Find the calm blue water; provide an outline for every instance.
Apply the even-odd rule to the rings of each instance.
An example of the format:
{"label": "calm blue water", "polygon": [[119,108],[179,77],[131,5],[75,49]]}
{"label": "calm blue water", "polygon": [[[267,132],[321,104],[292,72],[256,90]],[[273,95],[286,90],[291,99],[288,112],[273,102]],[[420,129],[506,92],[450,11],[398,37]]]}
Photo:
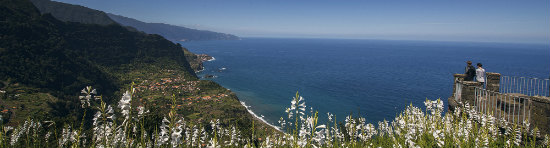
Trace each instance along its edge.
{"label": "calm blue water", "polygon": [[[284,112],[285,108],[289,107],[291,99],[298,90],[306,100],[306,105],[319,111],[322,118],[326,118],[326,111],[335,114],[337,119],[343,119],[351,113],[359,113],[370,122],[376,122],[386,119],[391,120],[409,104],[422,107],[425,99],[434,99],[441,98],[447,106],[447,98],[452,95],[453,73],[463,73],[466,60],[483,63],[485,69],[489,72],[498,72],[504,75],[548,78],[550,73],[550,49],[548,45],[507,44],[497,43],[436,42],[420,41],[349,40],[327,39],[283,39],[261,38],[247,38],[237,41],[208,41],[180,42],[183,46],[196,53],[207,53],[217,60],[204,63],[206,70],[200,74],[210,74],[218,76],[212,80],[233,91],[237,94],[240,100],[246,102],[257,115],[264,115],[267,122],[276,123],[279,118],[287,116]],[[228,68],[220,73],[219,68]]]}

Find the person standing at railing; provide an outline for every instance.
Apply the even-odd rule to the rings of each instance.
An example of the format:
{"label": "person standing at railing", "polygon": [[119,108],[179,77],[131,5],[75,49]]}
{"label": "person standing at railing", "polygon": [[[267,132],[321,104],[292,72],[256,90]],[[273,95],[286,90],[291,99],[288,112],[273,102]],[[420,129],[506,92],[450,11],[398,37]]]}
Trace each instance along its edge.
{"label": "person standing at railing", "polygon": [[473,81],[476,74],[476,70],[475,69],[473,65],[472,67],[472,63],[471,61],[467,61],[467,67],[466,65],[465,70],[466,78],[465,76],[464,81]]}
{"label": "person standing at railing", "polygon": [[477,63],[477,67],[479,67],[475,70],[476,72],[476,81],[481,83],[481,87],[482,85],[484,89],[485,87],[485,70],[486,69],[482,68],[482,64],[481,63]]}

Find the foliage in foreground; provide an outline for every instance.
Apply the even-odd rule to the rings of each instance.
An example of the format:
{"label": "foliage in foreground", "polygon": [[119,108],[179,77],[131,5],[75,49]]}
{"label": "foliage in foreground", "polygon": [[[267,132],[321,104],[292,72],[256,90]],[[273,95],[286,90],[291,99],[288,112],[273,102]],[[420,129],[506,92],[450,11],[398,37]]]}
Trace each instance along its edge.
{"label": "foliage in foreground", "polygon": [[[251,136],[245,136],[239,131],[239,127],[231,126],[222,127],[219,120],[211,121],[209,125],[197,125],[189,124],[175,111],[176,103],[174,98],[171,111],[161,120],[161,126],[156,127],[152,130],[143,123],[149,111],[142,107],[135,108],[131,105],[134,89],[125,92],[116,106],[112,106],[104,102],[90,86],[82,90],[83,95],[79,97],[83,110],[90,109],[95,112],[91,130],[85,130],[84,121],[71,124],[65,124],[62,129],[57,129],[54,122],[48,121],[35,121],[30,119],[17,127],[1,126],[0,137],[0,147],[149,147],[206,147],[210,148],[225,147],[550,147],[549,135],[545,135],[543,140],[537,141],[538,132],[536,128],[530,131],[527,123],[520,127],[516,125],[505,125],[506,121],[497,121],[494,117],[475,113],[467,103],[462,109],[442,116],[443,102],[439,99],[435,101],[425,100],[426,111],[414,106],[410,105],[391,122],[385,121],[380,121],[377,126],[366,122],[366,118],[347,116],[344,123],[337,124],[333,119],[333,115],[328,112],[328,123],[322,124],[318,123],[318,113],[311,108],[307,109],[304,98],[297,93],[291,102],[291,106],[286,109],[288,116],[280,119],[279,124],[284,133],[274,133],[270,135],[255,135],[254,130],[254,124],[249,128],[253,131]],[[505,128],[499,128],[503,123]]]}

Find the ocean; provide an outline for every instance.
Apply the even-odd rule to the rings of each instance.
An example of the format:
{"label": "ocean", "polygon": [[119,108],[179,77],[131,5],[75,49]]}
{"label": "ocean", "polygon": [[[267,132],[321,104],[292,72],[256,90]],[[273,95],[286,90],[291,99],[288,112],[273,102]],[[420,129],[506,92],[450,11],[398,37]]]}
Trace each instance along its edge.
{"label": "ocean", "polygon": [[453,81],[453,73],[464,73],[467,59],[475,63],[482,63],[487,72],[496,72],[506,76],[517,76],[543,78],[550,78],[550,45],[499,43],[452,42],[426,41],[368,40],[336,39],[294,39],[272,38],[245,38],[241,40],[223,41],[201,41],[179,42],[194,53],[203,53],[215,57],[214,61],[204,62],[205,70],[197,74],[201,76],[206,74],[217,76],[210,79],[235,92],[241,101],[250,106],[250,110],[270,123],[276,125],[280,117],[288,117],[285,112],[297,90],[305,99],[307,107],[319,112],[321,123],[326,121],[327,112],[333,113],[338,121],[342,121],[348,115],[361,116],[366,118],[368,122],[375,123],[385,119],[390,121],[410,104],[423,108],[425,99],[433,100],[441,98],[447,108],[447,98],[452,95]]}

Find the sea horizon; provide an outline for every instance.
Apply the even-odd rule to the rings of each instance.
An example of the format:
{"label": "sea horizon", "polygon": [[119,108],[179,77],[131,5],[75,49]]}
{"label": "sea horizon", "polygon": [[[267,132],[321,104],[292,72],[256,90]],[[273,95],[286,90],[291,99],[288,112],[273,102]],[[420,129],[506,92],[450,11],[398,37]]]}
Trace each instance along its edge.
{"label": "sea horizon", "polygon": [[[518,41],[520,42],[500,41],[490,41],[468,40],[426,40],[418,39],[420,40],[408,39],[399,39],[377,38],[362,38],[332,37],[288,37],[284,36],[280,37],[276,36],[239,36],[240,39],[316,39],[337,40],[361,40],[382,41],[394,41],[415,42],[438,42],[459,43],[476,43],[485,44],[509,44],[530,45],[539,45],[550,46],[550,42],[525,42]],[[215,41],[213,40],[202,40],[197,41],[194,40],[185,42],[204,42]]]}

